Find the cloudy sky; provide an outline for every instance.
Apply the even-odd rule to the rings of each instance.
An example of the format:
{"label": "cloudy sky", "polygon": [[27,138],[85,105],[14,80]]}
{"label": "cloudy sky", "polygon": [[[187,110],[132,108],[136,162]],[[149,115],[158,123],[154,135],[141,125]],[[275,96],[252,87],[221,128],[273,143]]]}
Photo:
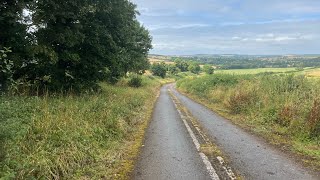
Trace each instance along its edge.
{"label": "cloudy sky", "polygon": [[136,4],[141,15],[137,18],[149,30],[153,38],[153,49],[151,53],[167,55],[213,54],[224,54],[228,53],[233,54],[320,54],[320,0],[131,0]]}

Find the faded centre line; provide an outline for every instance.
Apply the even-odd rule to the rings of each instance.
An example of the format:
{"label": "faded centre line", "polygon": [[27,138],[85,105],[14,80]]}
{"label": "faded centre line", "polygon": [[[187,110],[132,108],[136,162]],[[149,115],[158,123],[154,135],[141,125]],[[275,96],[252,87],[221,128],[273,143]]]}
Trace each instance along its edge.
{"label": "faded centre line", "polygon": [[[174,99],[172,98],[172,100],[183,122],[187,129],[189,134],[192,139],[192,140],[198,151],[200,156],[208,171],[212,180],[219,180],[219,177],[216,172],[214,168],[213,168],[211,163],[206,155],[200,151],[200,144],[198,140],[190,127],[187,122],[184,115],[182,114],[177,105]],[[171,98],[173,95],[170,92]],[[170,91],[170,89],[168,89],[169,93]]]}

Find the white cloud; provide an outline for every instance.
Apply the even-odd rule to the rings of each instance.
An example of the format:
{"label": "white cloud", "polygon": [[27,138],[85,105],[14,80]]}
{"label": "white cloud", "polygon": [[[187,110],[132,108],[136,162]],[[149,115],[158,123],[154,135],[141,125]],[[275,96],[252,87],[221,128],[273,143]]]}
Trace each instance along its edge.
{"label": "white cloud", "polygon": [[211,25],[207,24],[180,24],[172,25],[166,24],[163,24],[159,25],[153,25],[149,26],[149,30],[153,30],[168,29],[176,29],[191,28],[208,27]]}
{"label": "white cloud", "polygon": [[164,54],[184,54],[207,53],[233,53],[256,54],[319,53],[320,41],[319,28],[320,30],[320,0],[231,0],[160,0],[156,1],[148,0],[132,0],[137,3],[141,14],[138,18],[150,31],[153,38],[153,42],[154,48],[151,53]]}

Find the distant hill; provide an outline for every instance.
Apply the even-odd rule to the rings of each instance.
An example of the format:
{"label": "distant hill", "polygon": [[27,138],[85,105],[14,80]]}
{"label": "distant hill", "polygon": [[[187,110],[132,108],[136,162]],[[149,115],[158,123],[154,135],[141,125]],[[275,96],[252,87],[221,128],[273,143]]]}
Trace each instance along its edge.
{"label": "distant hill", "polygon": [[188,61],[197,61],[202,64],[211,64],[221,69],[237,69],[260,68],[278,68],[295,67],[299,68],[308,67],[320,67],[320,55],[315,54],[301,55],[290,54],[286,55],[249,55],[227,54],[199,54],[195,55],[171,56],[153,55],[149,55],[149,59],[153,61],[162,61],[169,62],[173,61],[177,59],[182,59]]}

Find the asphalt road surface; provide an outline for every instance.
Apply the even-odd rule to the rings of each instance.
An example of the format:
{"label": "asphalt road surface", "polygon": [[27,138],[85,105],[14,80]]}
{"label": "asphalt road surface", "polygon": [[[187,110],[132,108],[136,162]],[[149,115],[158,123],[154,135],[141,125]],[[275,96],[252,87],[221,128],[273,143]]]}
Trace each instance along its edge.
{"label": "asphalt road surface", "polygon": [[199,154],[191,136],[183,122],[168,92],[169,89],[185,108],[186,107],[199,122],[205,130],[209,136],[229,158],[231,167],[237,170],[242,178],[247,179],[262,180],[266,179],[275,180],[295,180],[293,179],[303,180],[320,179],[320,177],[308,171],[291,159],[286,155],[270,146],[258,138],[246,132],[208,109],[176,91],[173,84],[162,86],[160,95],[154,109],[153,118],[147,130],[144,145],[132,176],[132,179],[151,180],[180,179],[184,180],[193,179],[198,180],[215,179],[208,169],[208,164],[205,163]]}

